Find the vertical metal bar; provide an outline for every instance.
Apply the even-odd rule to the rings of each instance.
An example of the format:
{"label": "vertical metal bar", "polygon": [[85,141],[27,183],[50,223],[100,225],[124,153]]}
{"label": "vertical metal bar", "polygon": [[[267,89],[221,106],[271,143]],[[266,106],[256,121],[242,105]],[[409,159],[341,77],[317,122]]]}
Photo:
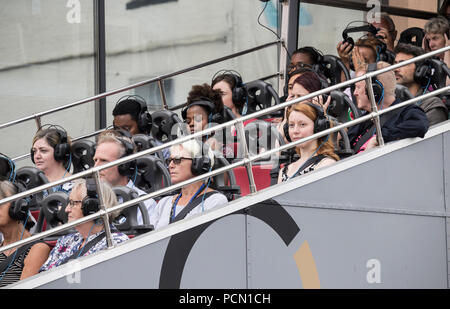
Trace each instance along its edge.
{"label": "vertical metal bar", "polygon": [[287,77],[286,67],[287,68],[288,55],[286,50],[283,46],[287,41],[289,33],[288,34],[289,26],[289,1],[284,1],[286,2],[281,3],[281,9],[282,13],[280,35],[282,42],[278,44],[279,48],[279,56],[278,71],[281,73],[278,80],[279,84],[278,87],[279,91],[278,91],[281,96],[283,96]]}
{"label": "vertical metal bar", "polygon": [[[372,82],[371,78],[367,78],[366,81],[369,96],[370,102],[371,100],[372,112],[378,113],[377,103],[376,104],[372,86]],[[383,146],[384,144],[384,140],[382,136],[382,134],[380,122],[380,118],[379,114],[377,114],[374,118],[376,130],[376,134],[378,145],[379,146]]]}
{"label": "vertical metal bar", "polygon": [[164,85],[164,80],[160,79],[159,81],[158,79],[158,85],[160,93],[161,99],[162,99],[163,107],[164,109],[168,109],[168,106],[165,94]]}
{"label": "vertical metal bar", "polygon": [[41,118],[40,116],[36,116],[35,118],[35,122],[37,127],[37,131],[38,131],[40,130],[42,126],[41,122]]}
{"label": "vertical metal bar", "polygon": [[[243,123],[242,121],[239,121],[236,125],[238,136],[239,145],[243,146],[244,152],[244,158],[247,159],[249,158],[249,154],[248,147],[245,136],[244,128]],[[256,193],[257,189],[255,184],[254,177],[252,170],[252,164],[250,160],[249,162],[245,163],[248,178],[249,182],[249,188],[251,193]]]}
{"label": "vertical metal bar", "polygon": [[105,234],[106,232],[106,237],[107,247],[110,248],[113,246],[112,237],[109,221],[109,217],[108,213],[106,213],[106,207],[104,202],[103,193],[101,188],[99,171],[98,171],[94,173],[94,178],[96,182],[97,191],[98,197],[100,204],[100,209],[104,211],[105,211],[104,215],[102,217],[104,226]]}
{"label": "vertical metal bar", "polygon": [[[94,61],[95,87],[95,94],[98,94],[106,92],[106,68],[105,35],[105,0],[94,0],[94,49],[95,57]],[[106,127],[106,98],[96,100],[95,109],[95,130],[99,130]]]}
{"label": "vertical metal bar", "polygon": [[281,46],[279,62],[279,72],[280,72],[278,92],[281,96],[286,95],[284,92],[284,87],[286,83],[287,75],[287,65],[290,60],[289,58],[292,53],[297,49],[298,41],[298,31],[299,27],[298,23],[299,17],[299,5],[300,5],[298,0],[286,0],[281,3],[282,18],[281,21],[281,38],[285,47],[285,48]]}

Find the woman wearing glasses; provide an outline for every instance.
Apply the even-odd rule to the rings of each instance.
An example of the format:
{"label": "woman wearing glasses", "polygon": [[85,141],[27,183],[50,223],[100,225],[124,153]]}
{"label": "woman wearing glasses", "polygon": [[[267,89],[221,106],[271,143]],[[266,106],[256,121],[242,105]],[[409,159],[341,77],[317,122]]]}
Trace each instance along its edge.
{"label": "woman wearing glasses", "polygon": [[[95,252],[105,249],[107,245],[103,224],[100,218],[80,224],[75,227],[76,233],[71,234],[60,237],[51,252],[47,260],[40,269],[41,272],[63,264],[73,259],[83,256],[89,255]],[[66,208],[69,223],[94,213],[98,212],[100,203],[97,197],[95,182],[91,179],[78,179],[74,182],[74,186],[69,196],[69,203]],[[100,183],[104,203],[106,208],[112,207],[118,204],[116,196],[111,187],[105,182]],[[112,237],[113,243],[119,243],[128,240],[128,236],[119,232],[113,232]],[[114,212],[109,214],[110,224],[118,214]]]}
{"label": "woman wearing glasses", "polygon": [[[152,213],[150,219],[150,223],[154,225],[155,230],[174,222],[193,215],[198,214],[218,206],[225,205],[228,201],[224,195],[210,188],[210,178],[183,186],[179,194],[165,197],[161,199]],[[211,149],[206,145],[195,140],[191,140],[181,144],[173,146],[170,150],[171,156],[167,160],[172,184],[177,184],[203,174],[207,173],[212,170],[214,163],[214,155]]]}

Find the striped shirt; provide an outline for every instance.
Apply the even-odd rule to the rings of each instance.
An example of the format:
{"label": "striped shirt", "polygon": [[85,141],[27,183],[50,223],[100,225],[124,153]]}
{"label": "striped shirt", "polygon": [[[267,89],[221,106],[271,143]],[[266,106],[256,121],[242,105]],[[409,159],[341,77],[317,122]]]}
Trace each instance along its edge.
{"label": "striped shirt", "polygon": [[[26,250],[26,251],[16,258],[4,272],[0,274],[0,287],[4,287],[5,286],[16,282],[20,280],[24,266],[24,262],[31,248],[31,247]],[[1,254],[0,252],[0,263],[1,263],[9,257],[7,256],[2,252]],[[14,255],[15,253],[16,252],[11,253]]]}

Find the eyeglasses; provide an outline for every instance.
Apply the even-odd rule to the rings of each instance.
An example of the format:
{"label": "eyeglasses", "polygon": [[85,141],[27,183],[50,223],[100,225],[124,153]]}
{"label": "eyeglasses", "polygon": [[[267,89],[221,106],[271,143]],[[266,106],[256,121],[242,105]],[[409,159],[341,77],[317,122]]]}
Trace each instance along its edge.
{"label": "eyeglasses", "polygon": [[192,158],[180,157],[176,157],[178,158],[167,158],[166,160],[166,164],[168,167],[173,160],[174,165],[178,165],[182,162],[183,158],[185,160],[192,160]]}
{"label": "eyeglasses", "polygon": [[71,209],[77,205],[78,204],[80,204],[84,201],[80,200],[75,200],[69,199],[69,200],[68,204],[66,208],[70,208]]}

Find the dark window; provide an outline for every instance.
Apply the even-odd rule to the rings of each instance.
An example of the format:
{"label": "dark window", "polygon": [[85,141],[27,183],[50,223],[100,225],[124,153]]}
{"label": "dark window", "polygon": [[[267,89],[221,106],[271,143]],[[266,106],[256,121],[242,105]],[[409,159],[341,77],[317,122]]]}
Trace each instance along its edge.
{"label": "dark window", "polygon": [[[152,83],[145,85],[141,86],[134,89],[134,94],[142,97],[146,100],[148,109],[151,112],[163,109],[163,105],[158,83]],[[174,87],[173,79],[165,79],[164,82],[164,89],[166,100],[170,106],[173,101],[173,97]],[[138,82],[143,80],[146,78],[137,78],[131,80],[130,84]]]}

